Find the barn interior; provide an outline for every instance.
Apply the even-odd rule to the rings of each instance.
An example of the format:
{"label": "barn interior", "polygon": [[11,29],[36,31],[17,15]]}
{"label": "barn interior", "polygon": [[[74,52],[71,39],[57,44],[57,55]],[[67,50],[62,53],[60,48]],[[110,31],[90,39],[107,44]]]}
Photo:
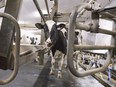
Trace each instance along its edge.
{"label": "barn interior", "polygon": [[[45,38],[43,30],[38,29],[35,25],[37,23],[44,23],[44,19],[42,17],[42,13],[46,20],[47,20],[51,19],[58,23],[62,23],[66,24],[66,25],[69,30],[68,36],[69,35],[67,46],[67,62],[71,76],[74,75],[76,77],[84,77],[105,71],[110,66],[108,65],[112,64],[112,70],[116,73],[116,4],[116,0],[0,0],[0,20],[1,24],[0,35],[0,70],[1,74],[0,79],[1,79],[8,75],[6,75],[8,70],[12,71],[12,75],[8,77],[9,78],[4,80],[0,80],[0,87],[50,87],[56,87],[61,85],[54,86],[50,85],[48,86],[44,86],[44,82],[41,86],[36,86],[34,85],[38,85],[36,81],[38,74],[33,74],[36,78],[32,78],[33,82],[26,86],[27,85],[19,85],[22,84],[26,84],[26,82],[21,84],[21,80],[14,81],[20,71],[20,66],[23,71],[22,67],[26,64],[30,63],[31,62],[37,62],[38,66],[42,70],[45,65],[43,65],[47,62],[48,58],[46,58],[46,54],[44,50],[45,46]],[[88,68],[88,65],[84,64],[82,59],[78,59],[76,62],[77,67],[78,66],[85,67],[86,69],[85,71],[81,72],[81,71],[77,69],[78,70],[75,69],[74,60],[72,60],[74,48],[78,51],[80,51],[80,55],[77,53],[76,57],[77,56],[84,55],[86,58],[83,60],[89,62],[93,60],[87,56],[89,56],[92,55],[99,57],[96,61],[100,61],[101,67],[95,67],[92,69]],[[80,43],[79,45],[75,45],[73,44],[74,38],[74,31],[78,31],[80,39],[79,38]],[[100,87],[107,87],[106,82],[108,85],[108,87],[116,87],[116,83],[115,85],[116,79],[113,80],[113,82],[109,83],[108,84],[106,80],[104,82],[105,85]],[[40,72],[36,68],[34,73]],[[68,86],[64,85],[66,86],[60,86],[63,87],[72,87],[68,85]],[[20,84],[17,84],[17,81],[20,81]],[[86,83],[84,86],[78,86],[81,87],[85,87]],[[32,67],[33,66],[32,64],[31,69],[34,70]],[[71,86],[73,87],[77,87],[76,84],[75,86]],[[58,82],[60,81],[58,80],[54,80]],[[114,78],[116,78],[115,74],[116,75],[115,73]],[[98,87],[97,85],[94,87]],[[25,72],[26,74],[26,69]],[[28,81],[26,78],[25,79]]]}

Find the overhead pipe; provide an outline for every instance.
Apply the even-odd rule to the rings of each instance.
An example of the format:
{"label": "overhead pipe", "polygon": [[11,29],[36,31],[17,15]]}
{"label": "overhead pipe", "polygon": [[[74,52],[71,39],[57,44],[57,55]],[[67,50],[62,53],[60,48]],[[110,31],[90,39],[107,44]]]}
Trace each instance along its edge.
{"label": "overhead pipe", "polygon": [[116,36],[116,31],[112,31],[99,28],[98,31],[100,33],[111,35]]}
{"label": "overhead pipe", "polygon": [[77,18],[83,15],[83,13],[87,10],[91,10],[92,6],[90,5],[96,0],[90,0],[89,3],[80,4],[80,5],[75,8],[75,9],[78,13]]}
{"label": "overhead pipe", "polygon": [[82,30],[89,31],[91,30],[91,26],[88,24],[83,23],[79,22],[76,22],[76,27],[75,25],[76,29]]}
{"label": "overhead pipe", "polygon": [[46,7],[48,14],[50,20],[50,14],[48,4],[47,0],[45,0]]}
{"label": "overhead pipe", "polygon": [[[96,12],[92,12],[92,19],[93,19],[92,23],[87,24],[79,22],[78,20],[76,23],[76,29],[78,29],[92,32],[97,33],[101,33],[111,35],[116,36],[116,31],[104,30],[106,29],[99,28],[99,14]],[[80,12],[78,10],[78,14],[77,17],[80,17],[83,13],[84,11],[85,13],[85,9]],[[107,12],[104,12],[104,14],[106,14],[110,16],[110,17],[114,17],[114,18],[116,17]]]}
{"label": "overhead pipe", "polygon": [[51,20],[54,20],[54,17],[57,12],[58,8],[58,0],[54,0],[54,6],[53,4],[51,15],[50,14]]}
{"label": "overhead pipe", "polygon": [[3,85],[8,83],[12,81],[12,79],[13,81],[16,76],[18,72],[19,66],[19,60],[20,46],[20,29],[19,25],[17,21],[14,17],[7,13],[0,13],[0,17],[3,17],[11,21],[12,21],[13,25],[14,24],[16,35],[16,43],[13,50],[14,61],[14,65],[12,73],[8,78],[4,80],[0,80],[0,85]]}
{"label": "overhead pipe", "polygon": [[[52,9],[52,11],[50,15],[50,19],[53,20],[54,19],[54,15],[57,13],[58,7],[58,0],[54,0],[54,5]],[[41,10],[37,0],[33,0],[34,3],[42,18],[44,23],[46,22],[46,20]],[[48,5],[46,0],[45,1],[46,5],[48,13],[49,13]]]}
{"label": "overhead pipe", "polygon": [[37,0],[33,0],[34,3],[41,16],[43,20],[44,24],[46,21],[46,20],[41,10]]}
{"label": "overhead pipe", "polygon": [[[116,16],[115,15],[108,12],[100,12],[101,16],[101,18],[108,18],[115,20],[116,20]],[[102,17],[102,15],[103,15],[103,16]],[[105,16],[106,17],[104,17],[104,16]]]}
{"label": "overhead pipe", "polygon": [[72,58],[73,58],[74,44],[73,45],[74,41],[74,33],[76,22],[76,18],[80,17],[85,11],[86,10],[89,8],[90,9],[91,8],[91,4],[93,0],[91,0],[89,3],[83,4],[79,6],[76,7],[71,14],[69,22],[69,28],[68,37],[68,41],[67,56],[67,61],[69,69],[73,75],[78,76],[76,77],[81,77],[93,74],[99,72],[104,71],[108,66],[110,62],[111,54],[111,50],[108,50],[106,62],[102,67],[95,69],[85,71],[81,72],[83,71],[77,71],[74,67]]}
{"label": "overhead pipe", "polygon": [[[92,31],[90,30],[92,29],[90,24],[86,24],[79,22],[77,22],[76,25],[76,29],[88,31]],[[101,33],[111,35],[116,36],[116,31],[104,30],[106,29],[99,28],[97,33]]]}
{"label": "overhead pipe", "polygon": [[82,50],[82,52],[92,54],[103,55],[105,54],[103,53],[93,52],[90,50]]}

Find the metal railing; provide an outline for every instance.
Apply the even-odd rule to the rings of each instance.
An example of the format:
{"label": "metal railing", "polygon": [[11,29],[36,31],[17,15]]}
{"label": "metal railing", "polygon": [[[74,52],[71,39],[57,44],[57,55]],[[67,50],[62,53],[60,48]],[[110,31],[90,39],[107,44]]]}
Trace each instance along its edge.
{"label": "metal railing", "polygon": [[[98,29],[99,26],[98,25],[99,21],[98,23],[98,19],[93,20],[94,22],[93,24],[89,25],[78,22],[76,23],[77,20],[75,19],[78,19],[85,11],[89,9],[90,11],[91,7],[91,3],[95,0],[92,0],[88,3],[82,4],[78,6],[77,5],[73,11],[72,11],[69,21],[69,28],[68,37],[68,41],[67,56],[67,61],[69,69],[73,75],[78,76],[76,77],[81,77],[93,74],[99,72],[104,71],[108,66],[110,62],[112,54],[112,49],[115,49],[116,47],[114,46],[86,46],[80,45],[80,46],[72,44],[74,43],[74,34],[75,28],[79,28],[78,29],[80,28],[80,30],[93,31],[94,31],[95,28]],[[76,50],[102,50],[104,49],[108,49],[106,61],[105,63],[102,67],[98,68],[85,71],[79,71],[74,68],[73,59],[72,60],[73,56],[73,51]],[[98,31],[101,33],[103,33],[111,35],[116,35],[116,32],[106,30],[100,29]],[[96,34],[96,31],[95,32]]]}
{"label": "metal railing", "polygon": [[16,43],[13,48],[13,52],[12,53],[14,57],[14,65],[12,73],[7,79],[1,80],[0,81],[0,85],[3,85],[8,83],[12,81],[16,76],[18,72],[19,66],[19,55],[20,51],[19,53],[20,49],[20,29],[19,24],[18,24],[16,19],[14,17],[7,13],[0,13],[0,17],[1,17],[5,18],[9,20],[14,24],[16,35]]}

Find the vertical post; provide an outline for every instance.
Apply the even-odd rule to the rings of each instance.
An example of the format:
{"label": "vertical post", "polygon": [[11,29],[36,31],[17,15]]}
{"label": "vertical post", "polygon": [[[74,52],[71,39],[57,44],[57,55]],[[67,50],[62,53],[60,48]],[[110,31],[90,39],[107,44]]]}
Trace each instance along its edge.
{"label": "vertical post", "polygon": [[91,14],[92,17],[92,21],[93,23],[92,24],[94,25],[91,25],[91,29],[92,27],[91,32],[98,33],[99,29],[98,31],[99,25],[99,14],[95,11],[91,12],[92,16]]}
{"label": "vertical post", "polygon": [[[3,18],[1,26],[0,35],[0,59],[4,61],[0,61],[0,67],[2,63],[2,66],[6,66],[4,67],[6,70],[7,67],[5,63],[8,62],[8,59],[10,55],[12,47],[14,35],[15,35],[14,24],[11,24],[13,23],[8,20],[9,19]],[[19,13],[20,7],[22,0],[7,0],[5,8],[5,11],[4,12],[9,14],[13,16],[14,18],[18,19],[18,15]]]}
{"label": "vertical post", "polygon": [[54,0],[54,4],[52,8],[52,11],[50,16],[53,21],[54,19],[54,17],[57,12],[58,8],[58,0]]}
{"label": "vertical post", "polygon": [[[44,51],[43,50],[38,53],[39,59],[39,65],[43,65],[44,61]],[[45,34],[44,36],[44,32],[45,31],[41,30],[41,40],[40,44],[43,45],[45,40],[45,36],[44,38]]]}
{"label": "vertical post", "polygon": [[46,7],[48,14],[50,20],[50,14],[48,4],[47,0],[45,0]]}
{"label": "vertical post", "polygon": [[[33,0],[34,3],[41,16],[43,20],[42,20],[45,24],[46,21],[44,16],[40,8],[39,4],[37,0]],[[39,60],[39,65],[43,65],[44,61],[44,51],[40,51],[42,52],[38,52]],[[41,42],[40,43],[41,45],[44,44],[45,39],[44,36],[44,32],[45,31],[41,30]]]}
{"label": "vertical post", "polygon": [[20,9],[22,2],[22,0],[7,0],[5,10],[5,12],[10,14],[11,15],[16,19],[18,19]]}
{"label": "vertical post", "polygon": [[37,0],[33,0],[34,3],[41,16],[43,20],[44,24],[46,21],[41,9],[40,8],[39,4]]}
{"label": "vertical post", "polygon": [[[111,41],[111,45],[114,45],[116,48],[116,35],[114,35],[113,37],[112,35]],[[114,21],[113,24],[112,31],[116,31],[116,21]],[[113,55],[115,55],[116,53],[116,49],[113,50]]]}

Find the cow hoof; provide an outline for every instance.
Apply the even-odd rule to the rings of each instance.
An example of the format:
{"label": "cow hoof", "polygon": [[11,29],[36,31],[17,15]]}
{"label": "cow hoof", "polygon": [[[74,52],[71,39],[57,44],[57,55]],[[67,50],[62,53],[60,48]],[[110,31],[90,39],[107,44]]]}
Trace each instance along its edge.
{"label": "cow hoof", "polygon": [[51,70],[49,74],[51,75],[54,75],[54,72],[52,71]]}

